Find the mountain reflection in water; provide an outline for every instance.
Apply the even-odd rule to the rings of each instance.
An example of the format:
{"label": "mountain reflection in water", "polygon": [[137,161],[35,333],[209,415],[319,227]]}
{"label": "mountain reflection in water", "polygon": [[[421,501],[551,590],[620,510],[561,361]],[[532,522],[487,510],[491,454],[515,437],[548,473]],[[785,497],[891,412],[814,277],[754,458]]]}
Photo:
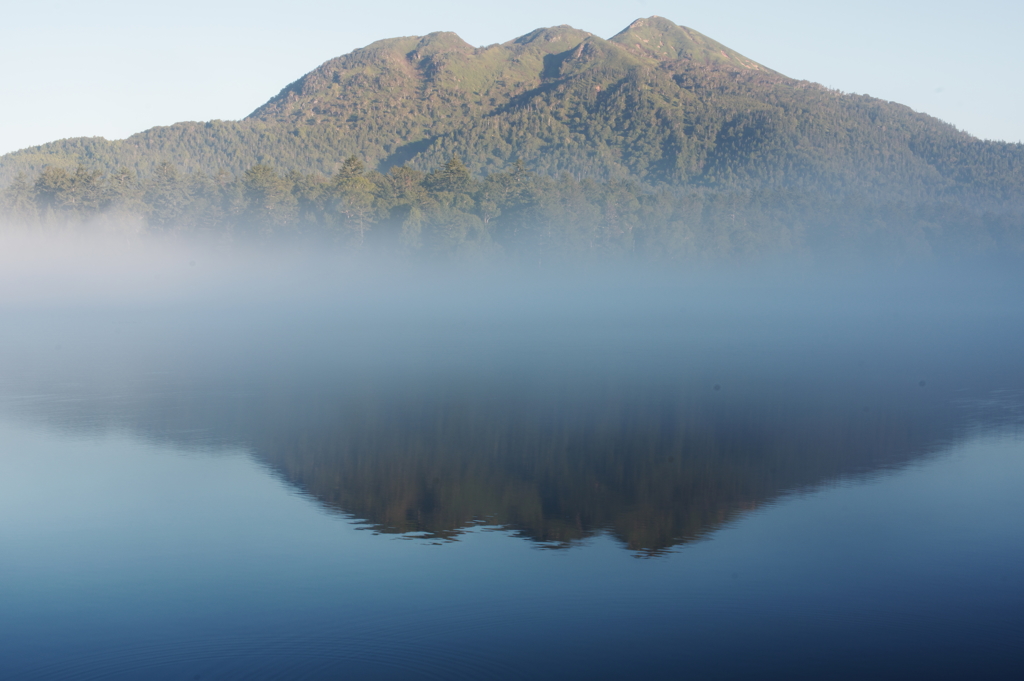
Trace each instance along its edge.
{"label": "mountain reflection in water", "polygon": [[[1020,315],[977,311],[976,304],[937,306],[933,291],[893,302],[885,288],[859,296],[802,285],[783,295],[757,293],[759,286],[724,294],[689,288],[676,280],[611,280],[599,285],[515,292],[501,287],[474,289],[453,283],[427,294],[400,286],[371,296],[296,296],[283,303],[234,299],[148,309],[129,307],[27,314],[5,340],[6,408],[70,428],[121,428],[188,446],[241,445],[286,480],[328,508],[383,532],[453,541],[467,528],[484,525],[508,529],[548,547],[562,547],[604,531],[632,550],[651,555],[702,537],[742,513],[791,492],[898,467],[938,451],[973,430],[1016,421],[1011,398],[1024,376],[1016,348]],[[987,301],[999,310],[1015,310],[1011,297]]]}
{"label": "mountain reflection in water", "polygon": [[465,528],[481,523],[516,530],[520,535],[556,548],[606,530],[632,550],[653,554],[709,533],[741,512],[769,502],[784,493],[834,481],[843,477],[892,468],[934,452],[963,434],[968,423],[958,409],[924,400],[910,408],[863,410],[863,401],[800,405],[777,394],[747,405],[716,404],[714,398],[669,394],[620,395],[582,404],[525,405],[513,396],[498,401],[471,394],[449,399],[425,399],[415,404],[341,405],[327,398],[318,404],[295,401],[262,411],[265,421],[247,428],[253,453],[284,477],[330,508],[366,521],[378,531],[452,540]]}

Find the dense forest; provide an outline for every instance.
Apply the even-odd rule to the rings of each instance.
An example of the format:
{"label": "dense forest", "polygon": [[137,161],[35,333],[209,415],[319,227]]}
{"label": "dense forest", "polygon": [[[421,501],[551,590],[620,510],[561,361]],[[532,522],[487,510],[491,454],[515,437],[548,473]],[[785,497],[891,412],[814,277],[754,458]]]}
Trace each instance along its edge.
{"label": "dense forest", "polygon": [[510,170],[475,178],[457,157],[428,173],[406,166],[392,167],[387,174],[367,170],[360,159],[351,156],[335,174],[282,172],[257,164],[240,175],[184,173],[168,162],[143,179],[126,169],[110,174],[80,166],[72,170],[52,165],[33,178],[20,177],[0,195],[0,205],[9,223],[42,231],[114,222],[152,233],[180,236],[189,234],[268,242],[300,239],[347,248],[374,248],[411,253],[464,256],[503,254],[531,259],[588,254],[671,258],[841,252],[865,255],[887,254],[922,257],[1024,252],[1023,213],[973,211],[955,202],[875,201],[871,197],[787,189],[648,188],[637,182],[581,180],[564,173],[557,177],[531,172],[518,163]]}
{"label": "dense forest", "polygon": [[51,227],[117,215],[154,232],[212,231],[237,236],[315,235],[352,246],[392,243],[405,249],[447,252],[617,252],[664,256],[810,251],[833,248],[913,254],[1020,251],[1024,238],[1024,145],[981,141],[908,107],[785,77],[686,27],[655,17],[639,20],[608,41],[567,26],[541,29],[501,45],[472,47],[452,33],[383,40],[327,62],[287,87],[244,120],[183,123],[149,130],[119,141],[90,138],[64,140],[0,156],[5,221]]}

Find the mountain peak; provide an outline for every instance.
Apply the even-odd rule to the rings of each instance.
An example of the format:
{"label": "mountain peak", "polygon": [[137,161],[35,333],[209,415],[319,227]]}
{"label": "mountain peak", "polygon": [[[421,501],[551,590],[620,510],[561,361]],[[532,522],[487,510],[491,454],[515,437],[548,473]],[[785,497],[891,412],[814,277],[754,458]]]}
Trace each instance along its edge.
{"label": "mountain peak", "polygon": [[457,34],[453,32],[432,32],[420,38],[414,51],[422,57],[432,56],[449,52],[457,52],[470,53],[474,51],[474,47],[466,42]]}
{"label": "mountain peak", "polygon": [[515,49],[522,49],[552,54],[565,51],[573,48],[593,35],[590,33],[565,24],[553,27],[539,28],[504,44],[506,46]]}
{"label": "mountain peak", "polygon": [[662,61],[687,60],[702,64],[728,66],[771,73],[770,69],[738,53],[690,28],[678,25],[671,21],[659,16],[636,19],[625,29],[610,39],[636,55],[654,58]]}

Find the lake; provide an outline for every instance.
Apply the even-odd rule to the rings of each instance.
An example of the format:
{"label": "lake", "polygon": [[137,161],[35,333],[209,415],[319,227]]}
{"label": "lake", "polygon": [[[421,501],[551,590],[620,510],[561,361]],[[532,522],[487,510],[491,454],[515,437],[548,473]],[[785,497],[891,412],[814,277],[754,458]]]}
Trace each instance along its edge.
{"label": "lake", "polygon": [[0,676],[11,679],[770,678],[805,679],[1012,678],[1024,657],[1024,317],[1021,281],[1004,273],[814,273],[795,270],[669,273],[658,271],[431,271],[388,264],[374,270],[318,261],[283,266],[174,254],[106,279],[69,277],[48,292],[28,283],[0,304]]}

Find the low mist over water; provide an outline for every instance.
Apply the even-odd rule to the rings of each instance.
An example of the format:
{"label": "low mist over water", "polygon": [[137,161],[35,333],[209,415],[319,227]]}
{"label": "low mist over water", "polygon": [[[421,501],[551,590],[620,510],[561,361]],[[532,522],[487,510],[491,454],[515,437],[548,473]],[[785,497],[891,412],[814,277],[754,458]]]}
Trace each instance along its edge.
{"label": "low mist over water", "polygon": [[182,241],[157,243],[113,233],[108,240],[7,238],[0,253],[0,436],[9,443],[0,453],[5,581],[0,670],[19,678],[175,678],[470,678],[676,676],[739,678],[755,669],[769,678],[958,677],[971,672],[994,679],[1016,657],[1024,628],[1021,565],[1021,426],[1024,419],[1024,279],[1011,270],[882,264],[828,268],[803,262],[648,265],[599,262],[533,265],[372,257]]}

